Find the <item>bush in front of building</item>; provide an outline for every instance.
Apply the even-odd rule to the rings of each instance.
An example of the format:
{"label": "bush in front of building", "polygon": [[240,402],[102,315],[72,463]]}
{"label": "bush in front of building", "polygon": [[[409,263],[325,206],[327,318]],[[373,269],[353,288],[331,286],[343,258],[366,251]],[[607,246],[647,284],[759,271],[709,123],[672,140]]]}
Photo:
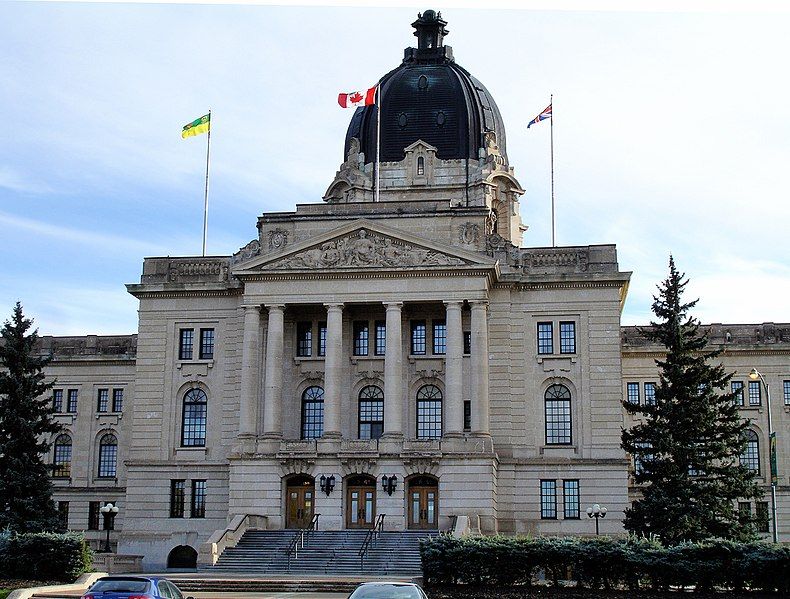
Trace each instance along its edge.
{"label": "bush in front of building", "polygon": [[635,589],[646,587],[656,590],[666,590],[672,587],[693,587],[700,591],[721,588],[737,590],[752,589],[790,593],[790,547],[757,542],[749,543],[715,540],[696,543],[685,543],[664,547],[656,541],[643,538],[505,537],[469,537],[460,539],[449,536],[442,536],[422,542],[421,549],[425,585],[461,585],[497,587],[529,586],[541,575],[556,587],[566,580],[574,580],[580,587],[614,589],[622,588]]}
{"label": "bush in front of building", "polygon": [[92,553],[81,534],[71,533],[25,533],[23,534],[5,534],[0,539],[0,576],[8,578],[21,578],[45,581],[58,581],[71,582],[84,572],[90,571],[92,564]]}

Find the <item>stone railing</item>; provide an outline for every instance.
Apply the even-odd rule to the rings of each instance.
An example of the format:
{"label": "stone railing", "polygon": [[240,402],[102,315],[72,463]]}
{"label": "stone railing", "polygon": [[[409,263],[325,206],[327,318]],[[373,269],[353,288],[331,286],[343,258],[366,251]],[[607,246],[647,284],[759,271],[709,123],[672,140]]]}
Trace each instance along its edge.
{"label": "stone railing", "polygon": [[353,439],[344,439],[341,441],[340,454],[365,454],[378,453],[379,449],[377,439],[373,439],[369,440],[365,439],[361,439],[357,440]]}
{"label": "stone railing", "polygon": [[441,440],[431,440],[403,440],[403,451],[407,453],[432,454],[441,453]]}
{"label": "stone railing", "polygon": [[110,553],[99,553],[97,552],[93,554],[93,569],[96,571],[102,571],[110,574],[121,573],[138,573],[143,572],[142,561],[144,556],[140,555],[129,555]]}
{"label": "stone railing", "polygon": [[595,246],[561,247],[555,248],[511,248],[508,263],[523,270],[525,274],[553,274],[599,272],[617,272],[618,268],[616,250],[614,245],[599,245]]}
{"label": "stone railing", "polygon": [[184,257],[182,258],[149,258],[145,260],[141,280],[141,284],[170,283],[223,283],[229,281],[230,257]]}
{"label": "stone railing", "polygon": [[317,441],[314,439],[308,439],[306,440],[285,440],[280,442],[279,446],[278,455],[284,454],[288,455],[297,454],[306,454],[313,455],[317,453]]}
{"label": "stone railing", "polygon": [[198,554],[198,564],[204,566],[211,566],[215,565],[223,551],[227,548],[235,546],[247,530],[254,529],[260,529],[265,530],[267,527],[267,517],[259,515],[246,514],[235,516],[225,529],[218,530],[213,533],[206,543],[201,544]]}

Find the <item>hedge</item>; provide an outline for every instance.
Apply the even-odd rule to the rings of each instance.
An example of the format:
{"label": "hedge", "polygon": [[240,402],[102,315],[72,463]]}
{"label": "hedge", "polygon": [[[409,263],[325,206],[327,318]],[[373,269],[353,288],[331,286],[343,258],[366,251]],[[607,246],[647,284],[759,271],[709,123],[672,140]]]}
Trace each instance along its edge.
{"label": "hedge", "polygon": [[60,581],[71,582],[81,574],[92,569],[92,553],[82,535],[73,533],[60,534],[56,533],[27,533],[23,534],[3,533],[0,537],[0,575],[9,578],[22,578],[46,581]]}
{"label": "hedge", "polygon": [[790,593],[790,547],[759,542],[745,544],[719,540],[666,547],[655,541],[642,538],[506,537],[468,537],[461,539],[444,535],[421,542],[421,553],[425,585],[451,585],[462,584],[507,587],[517,585],[529,586],[541,573],[556,586],[563,580],[572,579],[580,586],[590,588],[627,588],[632,590],[646,586],[656,590],[665,590],[671,587],[694,587],[699,590],[722,588],[737,590],[752,589]]}

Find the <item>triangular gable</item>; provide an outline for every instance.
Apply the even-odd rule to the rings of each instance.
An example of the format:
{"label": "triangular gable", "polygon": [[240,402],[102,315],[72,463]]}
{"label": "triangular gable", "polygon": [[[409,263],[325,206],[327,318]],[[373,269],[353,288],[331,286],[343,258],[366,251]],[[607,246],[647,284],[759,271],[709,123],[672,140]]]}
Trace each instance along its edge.
{"label": "triangular gable", "polygon": [[322,270],[372,268],[397,269],[478,266],[494,267],[495,261],[479,254],[435,243],[404,232],[369,221],[360,219],[329,231],[310,240],[291,246],[285,251],[259,257],[234,271],[233,275],[258,274],[262,271],[297,270]]}

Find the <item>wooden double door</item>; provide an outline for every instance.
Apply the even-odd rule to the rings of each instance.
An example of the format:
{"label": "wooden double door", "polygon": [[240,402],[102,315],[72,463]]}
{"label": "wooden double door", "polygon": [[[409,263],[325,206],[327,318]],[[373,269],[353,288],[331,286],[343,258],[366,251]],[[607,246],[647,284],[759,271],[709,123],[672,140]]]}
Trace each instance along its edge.
{"label": "wooden double door", "polygon": [[288,484],[286,488],[286,528],[303,528],[309,526],[312,521],[314,514],[314,497],[315,489],[313,479],[305,479]]}
{"label": "wooden double door", "polygon": [[349,480],[346,490],[346,527],[350,529],[371,528],[374,526],[376,517],[376,478],[361,476]]}
{"label": "wooden double door", "polygon": [[422,477],[411,481],[408,486],[408,529],[434,529],[438,528],[438,484],[435,480]]}

